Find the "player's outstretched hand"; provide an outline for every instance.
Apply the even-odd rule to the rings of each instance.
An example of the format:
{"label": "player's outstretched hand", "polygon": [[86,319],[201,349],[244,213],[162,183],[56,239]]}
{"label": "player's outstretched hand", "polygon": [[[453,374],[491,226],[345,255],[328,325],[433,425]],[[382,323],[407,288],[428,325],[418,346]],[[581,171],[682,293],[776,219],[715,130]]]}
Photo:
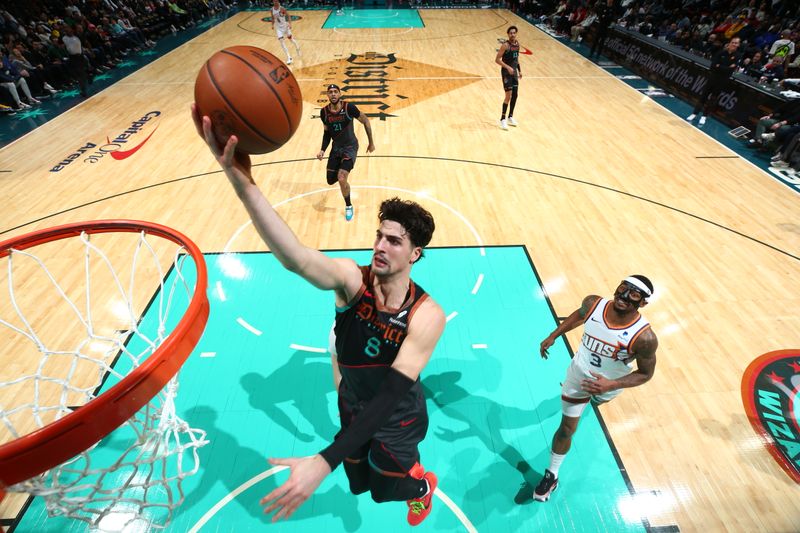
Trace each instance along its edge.
{"label": "player's outstretched hand", "polygon": [[554,343],[556,339],[551,336],[549,336],[541,342],[540,347],[540,354],[543,359],[548,359],[548,350]]}
{"label": "player's outstretched hand", "polygon": [[248,154],[236,151],[238,140],[235,135],[230,136],[225,144],[220,143],[214,133],[211,119],[207,116],[200,116],[196,104],[192,103],[191,108],[192,118],[198,133],[204,140],[215,157],[234,185],[241,180],[253,182],[251,171],[251,161]]}
{"label": "player's outstretched hand", "polygon": [[288,466],[291,472],[288,480],[261,499],[260,504],[265,506],[264,513],[267,514],[277,509],[272,521],[274,522],[282,518],[289,518],[311,495],[318,487],[322,481],[331,471],[330,467],[320,454],[301,458],[269,459],[270,464]]}

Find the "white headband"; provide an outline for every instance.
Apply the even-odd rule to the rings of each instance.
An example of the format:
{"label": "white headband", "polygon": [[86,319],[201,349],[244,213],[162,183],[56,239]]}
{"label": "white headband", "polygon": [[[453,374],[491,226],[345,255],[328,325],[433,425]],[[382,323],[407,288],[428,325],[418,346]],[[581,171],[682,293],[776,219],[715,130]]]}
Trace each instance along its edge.
{"label": "white headband", "polygon": [[626,283],[628,283],[634,286],[638,289],[644,294],[648,297],[652,296],[652,292],[640,279],[630,276],[622,280]]}

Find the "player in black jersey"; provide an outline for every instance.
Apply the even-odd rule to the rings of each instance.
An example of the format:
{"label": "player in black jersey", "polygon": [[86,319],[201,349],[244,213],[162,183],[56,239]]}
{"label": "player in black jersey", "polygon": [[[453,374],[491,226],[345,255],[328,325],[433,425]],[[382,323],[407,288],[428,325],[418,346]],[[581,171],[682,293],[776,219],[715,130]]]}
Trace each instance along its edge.
{"label": "player in black jersey", "polygon": [[[500,123],[502,129],[507,131],[508,125],[515,126],[518,124],[513,116],[518,94],[518,85],[522,75],[519,63],[519,55],[520,45],[517,39],[517,27],[512,25],[507,30],[508,39],[500,48],[496,56],[496,63],[501,66],[501,74],[505,95]],[[506,113],[508,110],[508,119],[506,119]]]}
{"label": "player in black jersey", "polygon": [[370,122],[367,116],[361,112],[355,105],[342,100],[340,88],[334,84],[330,84],[327,89],[327,93],[330,103],[322,109],[320,117],[324,126],[324,132],[321,149],[316,156],[321,161],[329,144],[332,140],[333,144],[327,165],[327,184],[332,185],[338,181],[345,203],[345,217],[348,222],[354,217],[354,211],[350,197],[350,187],[348,181],[349,172],[353,169],[359,145],[353,126],[353,119],[357,120],[363,124],[369,140],[367,152],[371,154],[375,149]]}
{"label": "player in black jersey", "polygon": [[324,478],[343,461],[352,493],[370,492],[375,502],[406,501],[408,506],[407,522],[416,526],[429,515],[437,482],[435,474],[425,471],[419,463],[418,445],[427,433],[427,413],[419,379],[444,329],[445,317],[441,307],[410,279],[410,271],[431,239],[435,227],[432,215],[418,204],[394,198],[381,203],[372,260],[369,266],[360,267],[351,259],[331,258],[302,244],[265,198],[252,179],[250,156],[234,151],[238,140],[232,135],[224,146],[215,139],[210,117],[200,117],[194,104],[192,112],[196,127],[216,158],[248,212],[259,234],[282,265],[321,289],[334,291],[336,307],[336,347],[341,381],[339,385],[339,405],[342,427],[332,444],[317,454],[302,458],[270,459],[271,464],[288,466],[291,472],[288,480],[261,500],[267,513],[277,510],[272,520],[289,517],[316,489]]}

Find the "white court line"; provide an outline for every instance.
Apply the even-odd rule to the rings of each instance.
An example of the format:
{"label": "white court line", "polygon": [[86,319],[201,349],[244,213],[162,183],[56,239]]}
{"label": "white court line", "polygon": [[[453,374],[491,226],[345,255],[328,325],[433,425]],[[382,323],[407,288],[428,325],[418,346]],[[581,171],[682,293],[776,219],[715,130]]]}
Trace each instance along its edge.
{"label": "white court line", "polygon": [[221,281],[218,280],[216,283],[216,288],[219,299],[224,302],[227,298],[222,286]]}
{"label": "white court line", "polygon": [[396,80],[447,80],[470,79],[500,79],[500,76],[442,76],[438,77],[404,77],[390,78]]}
{"label": "white court line", "polygon": [[[440,77],[406,77],[390,78],[396,80],[447,80],[470,79],[500,79],[500,76],[453,76],[449,77],[444,76]],[[525,76],[521,79],[580,79],[607,78],[607,76],[601,76]]]}
{"label": "white court line", "polygon": [[438,496],[442,501],[455,515],[469,533],[477,533],[477,530],[462,511],[438,486],[434,493],[434,494]]}
{"label": "white court line", "polygon": [[[403,32],[391,34],[384,36],[388,38],[395,37],[399,35],[403,35],[410,32],[414,30],[414,27],[408,27],[406,31]],[[347,36],[348,33],[340,32],[338,27],[333,27],[333,32],[336,33]],[[376,40],[381,39],[379,38],[383,36],[373,36]],[[361,28],[340,28],[343,29],[363,29]],[[384,29],[397,29],[395,28],[381,28]]]}
{"label": "white court line", "polygon": [[[387,18],[393,18],[399,16],[399,12],[396,12],[391,15],[384,15],[368,16],[356,15],[352,13],[349,13],[348,16],[355,19],[379,20]],[[362,29],[361,27],[357,29]]]}
{"label": "white court line", "polygon": [[200,355],[201,358],[212,358],[216,356],[216,352],[201,352]]}
{"label": "white court line", "polygon": [[[485,249],[483,246],[483,241],[473,225],[459,212],[449,205],[425,193],[421,193],[401,188],[385,186],[351,185],[351,189],[382,189],[406,193],[421,197],[433,202],[445,208],[455,215],[466,225],[473,235],[477,243],[481,246],[480,251],[481,255],[485,257]],[[334,191],[339,191],[338,187],[334,188],[330,188],[318,189],[301,194],[288,198],[273,205],[274,209],[299,199],[312,195]],[[241,233],[245,229],[253,222],[249,220],[237,229],[224,247],[223,252],[228,253],[232,244]]]}
{"label": "white court line", "polygon": [[250,479],[229,493],[218,502],[201,517],[192,527],[188,533],[195,533],[221,509],[240,494],[255,484],[279,472],[288,468],[287,466],[276,466]]}
{"label": "white court line", "polygon": [[125,85],[128,86],[158,86],[181,85],[194,85],[196,81],[179,81],[175,82],[126,82]]}
{"label": "white court line", "polygon": [[475,295],[478,291],[482,284],[484,278],[484,274],[480,273],[476,282],[476,283],[471,292],[471,294]]}
{"label": "white court line", "polygon": [[262,335],[262,332],[245,321],[243,318],[240,317],[236,319],[239,324],[243,327],[248,330],[252,333],[258,336]]}
{"label": "white court line", "polygon": [[449,314],[446,318],[446,322],[448,322],[450,321],[458,315],[458,312],[454,311],[453,312]]}
{"label": "white court line", "polygon": [[[244,483],[232,491],[221,499],[198,520],[191,528],[188,533],[197,533],[211,518],[236,497],[254,485],[275,474],[289,468],[285,466],[278,466],[269,469],[254,477]],[[477,533],[477,530],[459,507],[438,487],[434,493],[451,511],[454,515],[462,524],[468,533]]]}
{"label": "white court line", "polygon": [[328,349],[322,348],[310,347],[301,345],[293,344],[288,345],[291,349],[310,352],[315,353],[327,353]]}
{"label": "white court line", "polygon": [[472,344],[472,348],[475,349],[487,349],[489,345],[485,344]]}

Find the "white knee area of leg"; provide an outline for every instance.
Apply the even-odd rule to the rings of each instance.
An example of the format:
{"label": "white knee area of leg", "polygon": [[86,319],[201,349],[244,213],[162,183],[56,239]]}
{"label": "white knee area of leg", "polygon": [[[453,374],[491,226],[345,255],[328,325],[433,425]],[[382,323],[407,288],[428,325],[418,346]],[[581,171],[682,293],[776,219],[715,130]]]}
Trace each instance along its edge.
{"label": "white knee area of leg", "polygon": [[562,399],[562,414],[565,416],[575,418],[579,418],[584,410],[588,404],[588,402],[578,403],[574,403],[566,401]]}

